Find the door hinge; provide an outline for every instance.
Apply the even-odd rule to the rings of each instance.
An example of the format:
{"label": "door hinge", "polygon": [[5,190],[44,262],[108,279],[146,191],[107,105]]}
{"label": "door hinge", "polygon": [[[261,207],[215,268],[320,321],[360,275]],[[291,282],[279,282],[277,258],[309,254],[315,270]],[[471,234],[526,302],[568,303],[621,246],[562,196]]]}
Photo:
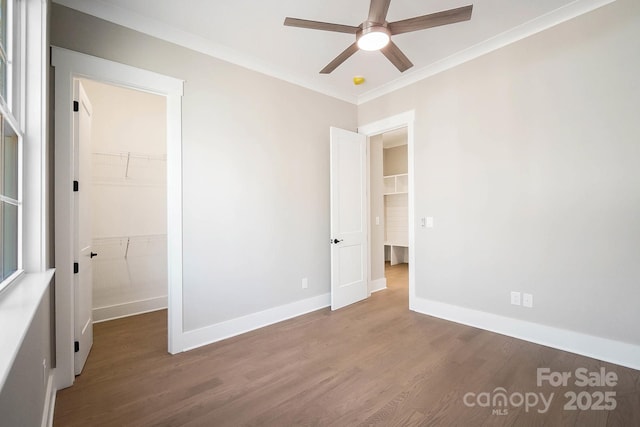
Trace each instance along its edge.
{"label": "door hinge", "polygon": [[79,182],[75,180],[73,182],[73,190],[74,192],[78,192],[79,190]]}
{"label": "door hinge", "polygon": [[79,263],[75,262],[73,264],[73,273],[76,274],[79,272]]}
{"label": "door hinge", "polygon": [[80,348],[79,341],[75,341],[74,344],[74,352],[79,352]]}
{"label": "door hinge", "polygon": [[79,110],[79,102],[77,101],[73,101],[73,110],[74,112],[78,112]]}

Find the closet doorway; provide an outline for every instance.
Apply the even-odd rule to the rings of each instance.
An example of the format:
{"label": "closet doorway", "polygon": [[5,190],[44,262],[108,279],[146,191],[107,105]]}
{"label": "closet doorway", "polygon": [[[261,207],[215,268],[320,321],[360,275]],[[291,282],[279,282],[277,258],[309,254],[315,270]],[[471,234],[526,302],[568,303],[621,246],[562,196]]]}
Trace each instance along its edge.
{"label": "closet doorway", "polygon": [[383,289],[388,286],[390,276],[397,276],[408,269],[409,257],[409,212],[408,127],[403,127],[372,136],[369,138],[371,223],[371,281],[374,285],[372,291]]}
{"label": "closet doorway", "polygon": [[93,260],[93,298],[92,311],[94,323],[160,310],[167,309],[168,280],[167,273],[167,112],[166,97],[86,79],[80,79],[93,107],[91,135],[91,188],[92,249],[98,255]]}

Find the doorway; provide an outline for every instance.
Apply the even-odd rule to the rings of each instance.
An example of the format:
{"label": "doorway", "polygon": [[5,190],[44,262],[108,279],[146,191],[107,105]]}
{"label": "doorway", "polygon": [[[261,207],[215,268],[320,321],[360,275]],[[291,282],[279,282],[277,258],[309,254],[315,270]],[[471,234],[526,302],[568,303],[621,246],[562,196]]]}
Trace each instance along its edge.
{"label": "doorway", "polygon": [[182,163],[181,99],[184,81],[145,70],[61,48],[52,47],[51,61],[54,68],[55,154],[55,224],[56,304],[55,308],[56,362],[55,374],[56,390],[68,387],[74,383],[74,330],[73,267],[74,263],[73,240],[75,226],[73,180],[73,147],[72,143],[73,85],[75,79],[85,78],[160,95],[166,99],[166,182],[167,241],[168,321],[168,351],[173,354],[183,351],[182,298]]}
{"label": "doorway", "polygon": [[389,275],[397,276],[397,270],[405,270],[409,261],[408,182],[408,161],[407,126],[372,136],[369,139],[370,205],[370,225],[371,292],[387,288]]}
{"label": "doorway", "polygon": [[92,316],[94,323],[101,322],[167,308],[167,294],[166,147],[166,98],[158,95],[86,79],[79,79],[93,107],[91,132],[90,177],[91,245],[97,257],[93,259]]}
{"label": "doorway", "polygon": [[[395,243],[398,248],[395,257],[396,261],[402,260],[408,263],[408,281],[409,309],[414,311],[415,293],[415,273],[414,252],[415,232],[414,209],[414,166],[413,161],[415,112],[412,110],[358,127],[358,132],[368,137],[369,164],[371,169],[372,142],[376,142],[376,137],[388,133],[392,136],[395,131],[403,134],[406,141],[406,155],[406,174],[392,174],[387,181],[389,191],[393,182],[394,193],[404,194],[406,198],[406,233],[401,234],[406,237],[406,249],[402,246],[405,242],[400,239],[397,232],[392,238],[395,242],[389,241],[385,243]],[[384,276],[385,242],[385,233],[380,232],[384,214],[375,214],[371,195],[373,181],[371,177],[372,170],[370,169],[369,183],[368,188],[370,210],[369,215],[371,226],[369,230],[369,293],[386,288],[386,280]],[[381,178],[379,182],[380,192],[384,193],[385,182],[383,173],[375,176]],[[378,137],[380,148],[379,155],[380,169],[382,169],[382,137]],[[378,212],[384,212],[384,198],[378,198]],[[374,241],[373,227],[378,227],[378,242]],[[389,264],[391,265],[392,245],[388,245]],[[378,269],[377,273],[373,270],[373,266]],[[394,191],[398,189],[402,191]]]}

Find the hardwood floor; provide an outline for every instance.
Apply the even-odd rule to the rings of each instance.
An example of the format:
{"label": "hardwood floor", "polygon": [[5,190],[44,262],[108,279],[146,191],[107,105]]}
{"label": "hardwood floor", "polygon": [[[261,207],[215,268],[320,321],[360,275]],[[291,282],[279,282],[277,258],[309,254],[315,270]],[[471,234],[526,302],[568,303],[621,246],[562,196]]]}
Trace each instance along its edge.
{"label": "hardwood floor", "polygon": [[[73,387],[57,392],[54,426],[57,426],[386,426],[640,426],[640,372],[630,369],[411,312],[408,308],[406,264],[387,268],[388,289],[374,294],[367,300],[335,312],[325,309],[175,356],[166,353],[166,311],[158,312],[96,324],[94,346],[84,371]],[[580,387],[574,384],[576,369],[584,367],[590,372],[603,368],[618,375],[617,385],[610,387]],[[567,392],[583,393],[577,403],[583,406],[596,402],[603,391],[614,391],[615,410],[564,410]],[[536,368],[549,368],[551,372],[573,372],[567,386],[552,387],[546,382],[539,388],[536,383]],[[502,387],[510,401],[506,407],[485,405],[501,394],[497,387]],[[546,400],[554,393],[547,411],[542,413],[541,393]],[[520,396],[532,404],[528,409],[520,405]],[[539,404],[534,406],[534,392]]]}

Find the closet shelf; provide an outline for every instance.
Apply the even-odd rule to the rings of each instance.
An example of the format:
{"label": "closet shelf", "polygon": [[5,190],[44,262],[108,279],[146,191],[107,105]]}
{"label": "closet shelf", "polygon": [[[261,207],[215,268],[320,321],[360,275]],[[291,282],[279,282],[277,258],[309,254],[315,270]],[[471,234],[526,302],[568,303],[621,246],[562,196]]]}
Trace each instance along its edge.
{"label": "closet shelf", "polygon": [[408,242],[400,241],[385,241],[384,244],[386,246],[390,246],[407,247],[408,249],[409,245]]}
{"label": "closet shelf", "polygon": [[403,194],[408,194],[408,174],[397,174],[395,175],[389,175],[383,177],[384,183],[384,195]]}
{"label": "closet shelf", "polygon": [[107,185],[111,184],[127,186],[164,186],[166,173],[166,155],[162,155],[146,153],[124,152],[93,152],[92,171],[94,185]]}
{"label": "closet shelf", "polygon": [[[93,247],[100,248],[99,252],[103,252],[103,258],[112,259],[124,258],[126,260],[130,253],[130,250],[137,246],[138,248],[153,248],[154,252],[161,248],[157,245],[161,243],[166,243],[166,234],[152,234],[148,235],[122,236],[102,237],[93,239]],[[135,254],[140,255],[140,250],[137,250]],[[148,249],[145,254],[149,255]]]}
{"label": "closet shelf", "polygon": [[167,235],[165,234],[150,234],[146,235],[139,235],[121,236],[117,236],[99,237],[93,238],[93,243],[112,243],[117,242],[128,239],[131,241],[141,241],[162,240],[166,239]]}
{"label": "closet shelf", "polygon": [[127,152],[93,152],[92,154],[99,156],[115,157],[123,159],[126,159],[127,157],[136,159],[151,160],[162,161],[166,162],[166,155],[148,154],[143,153]]}
{"label": "closet shelf", "polygon": [[166,184],[164,183],[136,182],[122,180],[111,180],[113,181],[105,180],[95,180],[91,182],[92,185],[99,186],[109,186],[132,187],[155,188],[164,188]]}

